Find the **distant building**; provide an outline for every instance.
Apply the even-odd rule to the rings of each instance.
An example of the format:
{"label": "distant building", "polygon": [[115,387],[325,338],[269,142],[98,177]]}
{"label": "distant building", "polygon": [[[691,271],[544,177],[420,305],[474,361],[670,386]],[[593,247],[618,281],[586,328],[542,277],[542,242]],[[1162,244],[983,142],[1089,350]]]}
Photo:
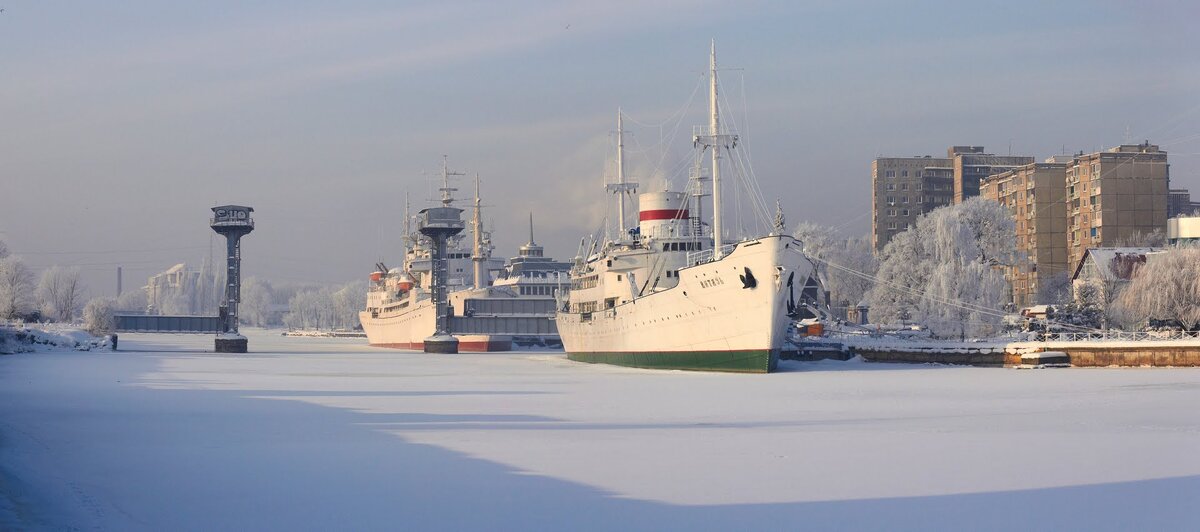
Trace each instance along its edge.
{"label": "distant building", "polygon": [[1190,192],[1186,189],[1169,189],[1167,199],[1167,214],[1168,218],[1173,218],[1200,214],[1200,202],[1192,202],[1190,196]]}
{"label": "distant building", "polygon": [[1105,151],[1076,155],[1066,170],[1067,229],[1068,260],[1071,265],[1079,265],[1089,248],[1109,247],[1138,235],[1162,231],[1167,228],[1167,195],[1169,179],[1167,153],[1148,143],[1134,145],[1122,145]]}
{"label": "distant building", "polygon": [[985,153],[983,146],[950,146],[945,159],[928,156],[876,158],[872,164],[872,242],[876,251],[881,251],[893,236],[913,224],[918,216],[936,208],[954,203],[960,203],[963,199],[979,195],[980,180],[992,174],[1006,171],[1033,162],[1033,158],[1025,156],[1001,156]]}
{"label": "distant building", "polygon": [[1012,294],[1012,302],[1018,307],[1026,307],[1040,303],[1037,296],[1042,282],[1057,274],[1070,275],[1066,242],[1066,206],[1064,202],[1065,182],[1067,163],[1057,162],[1052,158],[1046,162],[1027,164],[986,178],[980,188],[981,196],[1007,206],[1014,216],[1018,262],[1007,267]]}
{"label": "distant building", "polygon": [[980,181],[993,174],[1008,171],[1020,166],[1026,165],[1034,162],[1034,158],[1029,156],[1000,156],[986,153],[983,146],[951,146],[947,151],[947,157],[952,161],[953,175],[953,203],[958,204],[971,197],[979,196]]}
{"label": "distant building", "polygon": [[147,313],[159,315],[215,315],[223,292],[224,276],[219,272],[214,272],[207,260],[200,270],[192,270],[182,263],[176,265],[163,272],[150,277],[144,289],[147,295]]}
{"label": "distant building", "polygon": [[953,193],[953,170],[950,159],[918,156],[898,158],[892,157],[875,159],[872,164],[872,243],[876,251],[882,250],[894,235],[912,225],[918,216],[935,208],[950,204]]}

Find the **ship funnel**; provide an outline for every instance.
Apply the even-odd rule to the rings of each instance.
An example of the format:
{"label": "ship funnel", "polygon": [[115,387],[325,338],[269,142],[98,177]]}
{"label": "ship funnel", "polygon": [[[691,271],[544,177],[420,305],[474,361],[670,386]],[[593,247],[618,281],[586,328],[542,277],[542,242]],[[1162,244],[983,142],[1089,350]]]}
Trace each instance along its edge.
{"label": "ship funnel", "polygon": [[690,236],[689,214],[685,193],[665,191],[644,193],[639,195],[639,230],[643,237],[649,236],[659,238]]}

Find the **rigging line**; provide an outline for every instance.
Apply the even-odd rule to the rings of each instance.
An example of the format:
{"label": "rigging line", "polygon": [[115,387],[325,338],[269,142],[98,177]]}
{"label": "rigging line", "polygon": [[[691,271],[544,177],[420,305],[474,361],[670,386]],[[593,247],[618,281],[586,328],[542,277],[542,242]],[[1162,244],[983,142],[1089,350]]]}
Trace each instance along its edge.
{"label": "rigging line", "polygon": [[1168,132],[1184,122],[1184,120],[1188,115],[1200,110],[1200,104],[1197,105],[1177,115],[1173,118],[1165,122],[1161,125],[1145,132],[1140,133],[1138,136],[1146,138],[1158,133],[1171,125],[1170,129],[1166,129]]}
{"label": "rigging line", "polygon": [[941,303],[953,307],[998,317],[1006,317],[1012,314],[981,306],[975,305],[957,300],[930,294],[925,291],[891,282],[856,270],[833,263],[827,260],[809,257],[814,261],[823,263],[833,268],[887,287],[906,294],[929,299],[936,303]]}
{"label": "rigging line", "polygon": [[[678,122],[682,120],[682,118],[690,108],[700,87],[703,85],[704,77],[702,76],[698,78],[691,94],[683,106],[668,116],[668,118],[659,124],[652,124],[640,122],[627,114],[625,116],[636,125],[647,128],[659,128],[674,120]],[[676,118],[677,114],[679,118]]]}
{"label": "rigging line", "polygon": [[[761,218],[760,223],[767,224],[770,216],[765,198],[758,184],[753,170],[750,152],[743,142],[742,149],[738,151],[736,158],[732,156],[733,152],[730,150],[731,157],[737,161],[745,175],[741,179],[754,206]],[[732,131],[739,131],[737,119],[727,111],[723,115],[732,126]],[[727,96],[724,92],[719,92],[724,103],[724,109],[732,108]]]}

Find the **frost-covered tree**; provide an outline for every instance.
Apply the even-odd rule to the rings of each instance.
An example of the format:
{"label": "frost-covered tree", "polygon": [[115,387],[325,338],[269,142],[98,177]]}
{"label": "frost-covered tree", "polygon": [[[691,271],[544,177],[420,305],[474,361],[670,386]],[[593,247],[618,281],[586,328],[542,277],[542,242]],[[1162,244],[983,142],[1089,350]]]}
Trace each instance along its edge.
{"label": "frost-covered tree", "polygon": [[269,326],[270,308],[273,303],[272,287],[269,282],[256,278],[247,278],[242,287],[242,299],[239,306],[239,318],[242,323],[251,326],[264,327]]}
{"label": "frost-covered tree", "polygon": [[333,303],[335,311],[335,328],[355,329],[359,324],[359,313],[364,307],[367,295],[367,285],[362,282],[351,282],[344,285],[338,290],[332,294]]}
{"label": "frost-covered tree", "polygon": [[289,300],[289,311],[284,319],[286,325],[293,328],[318,329],[327,329],[333,327],[335,312],[331,290],[323,289],[309,290],[299,292]]}
{"label": "frost-covered tree", "polygon": [[1014,263],[1016,257],[1014,223],[1010,212],[996,202],[980,198],[972,198],[960,204],[940,208],[921,216],[913,226],[893,238],[881,253],[876,282],[869,295],[872,320],[878,322],[911,321],[928,326],[933,334],[940,337],[964,337],[990,334],[998,330],[1006,292],[1004,268]]}
{"label": "frost-covered tree", "polygon": [[53,266],[44,271],[38,286],[38,296],[44,317],[61,322],[70,322],[83,304],[84,292],[79,269],[75,267],[68,268],[57,266]]}
{"label": "frost-covered tree", "polygon": [[289,311],[284,317],[284,324],[291,328],[311,328],[320,329],[353,328],[358,325],[358,312],[363,307],[366,296],[366,285],[359,282],[350,282],[336,290],[326,287],[299,291],[289,301]]}
{"label": "frost-covered tree", "polygon": [[0,260],[8,257],[10,253],[9,252],[8,247],[5,241],[0,240]]}
{"label": "frost-covered tree", "polygon": [[1039,277],[1037,300],[1039,304],[1055,305],[1068,303],[1072,297],[1072,293],[1071,276],[1069,272],[1061,271],[1045,277]]}
{"label": "frost-covered tree", "polygon": [[97,297],[89,301],[85,306],[83,310],[83,317],[84,323],[88,331],[94,335],[103,335],[111,333],[116,328],[116,322],[114,314],[115,299],[107,297]]}
{"label": "frost-covered tree", "polygon": [[14,319],[26,315],[34,310],[34,290],[32,273],[19,257],[9,256],[0,259],[0,319]]}
{"label": "frost-covered tree", "polygon": [[115,305],[115,309],[121,311],[143,312],[147,310],[148,301],[145,289],[136,289],[125,291],[116,299]]}
{"label": "frost-covered tree", "polygon": [[1200,324],[1200,248],[1182,248],[1167,251],[1140,267],[1119,297],[1116,306],[1127,322],[1135,322],[1147,319],[1176,323],[1189,330],[1195,330]]}
{"label": "frost-covered tree", "polygon": [[867,238],[841,238],[835,228],[805,222],[798,225],[792,235],[804,244],[805,254],[815,261],[818,277],[826,290],[830,291],[830,298],[834,306],[855,305],[861,302],[873,283],[872,278],[879,267]]}

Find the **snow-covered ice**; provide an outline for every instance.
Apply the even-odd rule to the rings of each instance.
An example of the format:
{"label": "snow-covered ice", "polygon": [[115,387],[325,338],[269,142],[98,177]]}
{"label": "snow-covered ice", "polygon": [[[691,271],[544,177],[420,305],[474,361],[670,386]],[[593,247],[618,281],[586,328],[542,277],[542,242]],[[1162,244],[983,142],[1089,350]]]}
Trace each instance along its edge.
{"label": "snow-covered ice", "polygon": [[978,529],[1200,530],[1200,407],[1200,369],[1080,369],[1041,371],[849,362],[783,363],[783,373],[744,375],[641,370],[574,363],[555,353],[429,355],[362,346],[362,339],[290,338],[248,329],[251,354],[213,354],[211,336],[121,335],[122,352],[53,352],[0,356],[0,529],[215,530],[517,529],[521,530],[744,529]]}

